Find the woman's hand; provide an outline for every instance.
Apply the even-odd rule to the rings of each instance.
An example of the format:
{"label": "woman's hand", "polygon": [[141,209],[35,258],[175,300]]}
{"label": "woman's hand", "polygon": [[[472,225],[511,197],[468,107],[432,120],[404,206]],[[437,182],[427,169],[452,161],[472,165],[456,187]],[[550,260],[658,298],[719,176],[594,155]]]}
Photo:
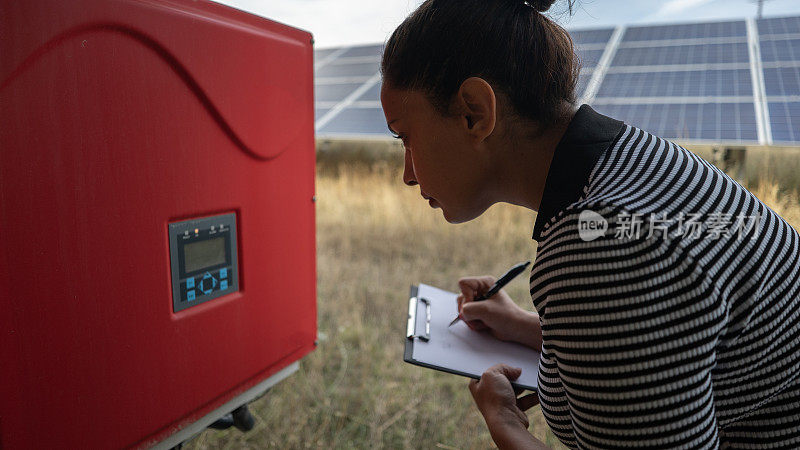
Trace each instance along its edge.
{"label": "woman's hand", "polygon": [[538,403],[538,395],[534,393],[518,398],[519,392],[515,392],[510,381],[518,378],[521,374],[521,368],[514,368],[504,364],[498,364],[490,368],[482,375],[480,380],[471,380],[469,388],[474,400],[485,420],[494,441],[501,448],[517,448],[528,447],[537,448],[544,445],[527,432],[529,421],[524,411]]}
{"label": "woman's hand", "polygon": [[537,313],[527,311],[517,306],[504,290],[501,290],[491,298],[478,302],[473,301],[478,295],[489,290],[496,280],[490,276],[460,278],[458,282],[461,292],[457,299],[460,316],[470,328],[476,331],[487,331],[500,340],[517,342],[539,351],[542,343],[540,322]]}

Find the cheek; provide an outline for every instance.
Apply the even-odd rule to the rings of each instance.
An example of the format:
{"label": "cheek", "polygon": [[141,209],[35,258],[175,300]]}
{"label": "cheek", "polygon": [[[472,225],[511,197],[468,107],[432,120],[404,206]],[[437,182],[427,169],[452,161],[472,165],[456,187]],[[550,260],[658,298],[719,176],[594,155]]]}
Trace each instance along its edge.
{"label": "cheek", "polygon": [[413,171],[417,181],[426,192],[433,195],[439,191],[440,180],[447,175],[442,173],[440,162],[436,159],[436,155],[432,155],[423,151],[414,152],[412,149],[412,159],[411,163]]}
{"label": "cheek", "polygon": [[429,138],[412,143],[411,150],[411,155],[414,173],[422,188],[429,194],[437,198],[444,197],[443,200],[451,196],[451,192],[459,180],[459,173],[467,162],[459,157],[458,146],[453,136],[449,133],[450,129],[442,123],[438,122],[420,131],[419,135]]}

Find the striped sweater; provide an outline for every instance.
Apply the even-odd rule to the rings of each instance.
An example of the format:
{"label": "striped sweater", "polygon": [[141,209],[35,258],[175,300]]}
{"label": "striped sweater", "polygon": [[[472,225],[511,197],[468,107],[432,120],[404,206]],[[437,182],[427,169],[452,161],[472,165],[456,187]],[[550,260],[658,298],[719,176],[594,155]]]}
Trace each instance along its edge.
{"label": "striped sweater", "polygon": [[800,235],[777,214],[716,167],[678,145],[602,115],[583,104],[554,152],[533,234],[539,245],[530,280],[530,293],[542,324],[543,346],[539,369],[539,397],[543,413],[554,434],[570,448],[800,448]]}

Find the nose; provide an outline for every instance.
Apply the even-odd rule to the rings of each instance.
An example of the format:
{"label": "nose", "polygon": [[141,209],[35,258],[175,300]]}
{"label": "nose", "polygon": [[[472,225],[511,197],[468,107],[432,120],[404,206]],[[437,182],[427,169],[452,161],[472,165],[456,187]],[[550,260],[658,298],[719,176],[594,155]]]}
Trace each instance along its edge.
{"label": "nose", "polygon": [[407,149],[405,152],[405,162],[404,166],[403,179],[404,183],[409,186],[413,186],[418,184],[416,180],[413,168],[413,164],[410,153]]}

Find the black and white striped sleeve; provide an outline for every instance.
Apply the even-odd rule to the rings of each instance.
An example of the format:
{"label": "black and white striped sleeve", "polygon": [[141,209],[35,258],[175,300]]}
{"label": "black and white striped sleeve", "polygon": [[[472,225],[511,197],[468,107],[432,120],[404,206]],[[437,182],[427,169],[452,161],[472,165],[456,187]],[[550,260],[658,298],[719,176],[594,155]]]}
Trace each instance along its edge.
{"label": "black and white striped sleeve", "polygon": [[[547,410],[546,399],[551,398],[547,385],[540,385],[543,412],[550,423],[570,423],[578,448],[658,447],[663,448],[717,448],[719,440],[712,385],[712,371],[715,366],[715,346],[725,324],[726,307],[714,283],[678,243],[659,236],[618,239],[611,234],[591,241],[582,240],[577,231],[578,211],[568,211],[548,229],[539,251],[531,277],[531,295],[542,319],[543,361],[539,376],[552,376],[560,380],[567,407]],[[545,356],[549,359],[550,369],[545,368]],[[544,370],[553,370],[554,374],[543,374]]]}

